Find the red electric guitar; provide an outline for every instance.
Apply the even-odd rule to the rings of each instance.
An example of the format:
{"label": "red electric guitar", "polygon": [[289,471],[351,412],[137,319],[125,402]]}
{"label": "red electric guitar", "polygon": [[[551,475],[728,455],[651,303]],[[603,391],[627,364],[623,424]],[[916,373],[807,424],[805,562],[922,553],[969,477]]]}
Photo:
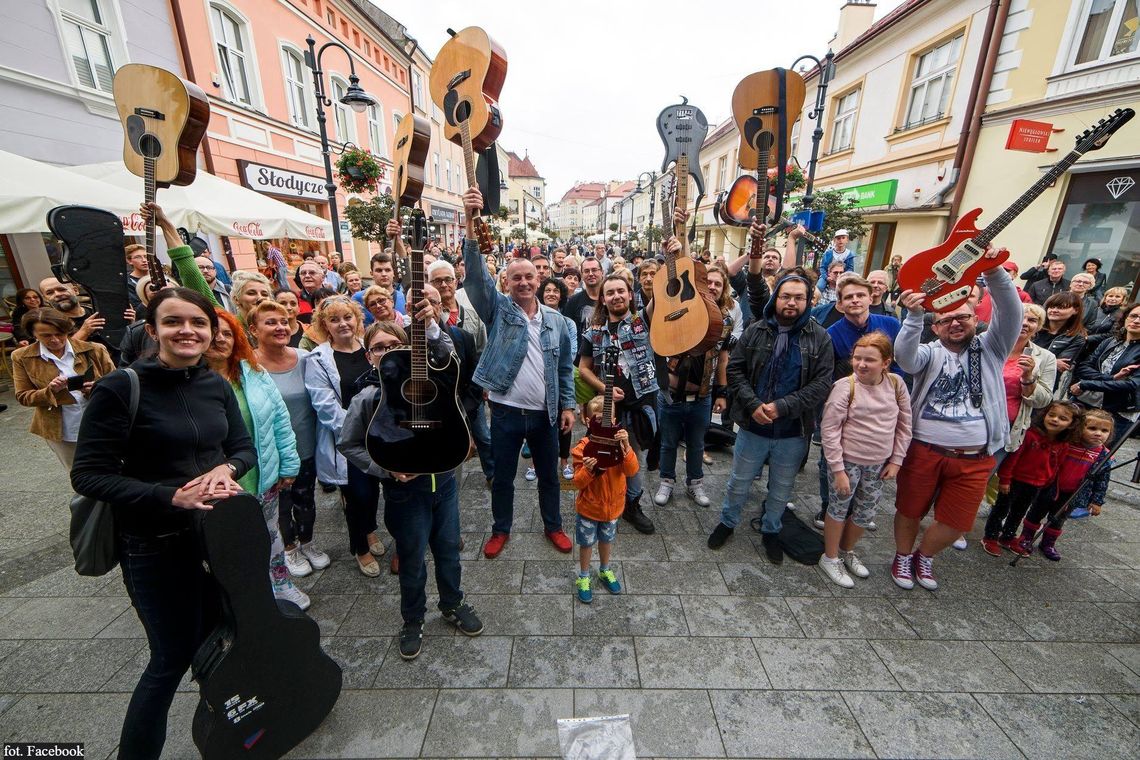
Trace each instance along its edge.
{"label": "red electric guitar", "polygon": [[606,360],[605,387],[603,398],[603,409],[600,422],[592,418],[587,421],[587,433],[588,441],[584,450],[584,457],[593,457],[598,461],[597,469],[602,470],[619,465],[625,459],[620,442],[616,440],[615,434],[622,429],[621,425],[616,423],[613,406],[613,391],[620,350],[617,345],[611,345],[605,350]]}
{"label": "red electric guitar", "polygon": [[1078,136],[1074,150],[1058,162],[988,226],[979,231],[974,225],[983,209],[973,209],[958,220],[946,241],[939,246],[914,255],[903,264],[897,277],[900,289],[926,293],[925,308],[935,312],[944,312],[955,309],[967,301],[973,284],[981,273],[1004,262],[1009,253],[983,260],[986,248],[996,236],[1074,164],[1084,153],[1101,148],[1118,129],[1136,114],[1131,108],[1118,109]]}

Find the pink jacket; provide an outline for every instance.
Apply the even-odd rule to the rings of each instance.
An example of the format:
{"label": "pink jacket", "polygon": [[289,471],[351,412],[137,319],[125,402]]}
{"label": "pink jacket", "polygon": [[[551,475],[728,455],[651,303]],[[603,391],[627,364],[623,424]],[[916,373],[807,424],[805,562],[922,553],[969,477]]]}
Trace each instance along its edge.
{"label": "pink jacket", "polygon": [[825,405],[821,425],[821,435],[825,457],[832,472],[842,471],[845,461],[857,464],[872,465],[887,462],[901,465],[911,440],[912,416],[909,392],[900,378],[888,372],[879,385],[867,386],[851,376],[835,381]]}

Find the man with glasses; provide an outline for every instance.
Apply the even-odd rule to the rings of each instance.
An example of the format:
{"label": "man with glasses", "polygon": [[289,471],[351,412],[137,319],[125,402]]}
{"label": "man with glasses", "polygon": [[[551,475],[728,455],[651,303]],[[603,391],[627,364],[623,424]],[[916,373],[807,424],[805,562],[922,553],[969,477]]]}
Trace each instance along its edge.
{"label": "man with glasses", "polygon": [[236,313],[229,289],[221,281],[218,276],[217,269],[207,249],[195,257],[195,263],[222,308],[231,313]]}
{"label": "man with glasses", "polygon": [[137,294],[137,286],[140,279],[148,274],[146,246],[139,244],[132,244],[125,247],[126,262],[131,268],[128,274],[128,299],[131,306],[138,314],[142,313],[142,304]]}
{"label": "man with glasses", "polygon": [[768,559],[775,565],[783,562],[783,548],[779,540],[783,514],[815,426],[815,414],[831,389],[834,360],[832,341],[823,327],[809,317],[809,304],[814,282],[801,267],[784,271],[758,318],[744,330],[731,355],[727,371],[732,420],[739,426],[733,456],[733,464],[722,509],[721,520],[707,540],[710,549],[721,549],[738,524],[754,478],[768,465],[768,490],[761,519],[762,540]]}
{"label": "man with glasses", "polygon": [[[985,333],[978,336],[974,301],[933,317],[932,328],[938,340],[922,345],[925,294],[907,290],[900,293],[900,304],[908,312],[895,343],[897,365],[913,377],[912,403],[913,439],[897,478],[896,514],[893,523],[897,551],[891,568],[895,583],[906,590],[916,583],[931,591],[939,587],[931,569],[933,557],[971,530],[994,465],[994,453],[1009,443],[1009,429],[1003,368],[1022,328],[1022,306],[1009,273],[998,265],[983,273],[993,304],[992,319]],[[933,507],[934,520],[915,549],[921,520]],[[1000,251],[990,248],[984,256],[994,259]]]}

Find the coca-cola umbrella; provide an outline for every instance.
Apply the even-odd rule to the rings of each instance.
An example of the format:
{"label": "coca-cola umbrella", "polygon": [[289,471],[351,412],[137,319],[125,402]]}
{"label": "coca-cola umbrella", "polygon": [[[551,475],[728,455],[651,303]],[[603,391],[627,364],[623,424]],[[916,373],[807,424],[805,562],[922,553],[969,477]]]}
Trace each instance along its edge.
{"label": "coca-cola umbrella", "polygon": [[[163,188],[158,191],[157,200],[175,225],[189,230],[226,236],[258,239],[288,237],[294,239],[333,240],[331,222],[265,195],[199,170],[192,185]],[[69,167],[77,175],[96,179],[123,189],[138,189],[140,200],[142,195],[142,180],[129,172],[120,161]],[[133,225],[127,232],[132,235]]]}
{"label": "coca-cola umbrella", "polygon": [[46,221],[48,212],[57,206],[72,205],[87,205],[107,210],[120,216],[127,225],[131,211],[137,211],[139,197],[113,184],[73,173],[63,168],[0,150],[0,233],[12,234],[50,232]]}

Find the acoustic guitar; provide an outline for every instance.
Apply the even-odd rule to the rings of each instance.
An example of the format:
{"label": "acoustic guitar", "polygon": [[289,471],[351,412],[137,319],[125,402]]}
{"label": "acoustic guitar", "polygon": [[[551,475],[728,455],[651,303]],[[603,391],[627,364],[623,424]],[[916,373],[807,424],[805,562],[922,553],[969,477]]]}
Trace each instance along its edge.
{"label": "acoustic guitar", "polygon": [[[443,366],[434,366],[429,362],[426,327],[420,320],[413,320],[408,329],[411,346],[388,351],[380,362],[381,400],[374,412],[366,434],[366,449],[377,465],[394,473],[425,474],[448,472],[460,466],[469,454],[470,434],[458,391],[460,370],[458,357],[452,352]],[[422,298],[425,279],[423,252],[428,236],[427,221],[421,209],[415,209],[410,216],[412,249],[409,255],[410,287],[409,304]]]}
{"label": "acoustic guitar", "polygon": [[624,428],[617,423],[614,408],[614,387],[620,353],[619,347],[612,343],[605,350],[605,364],[603,400],[603,408],[600,420],[592,418],[586,421],[587,429],[587,442],[582,456],[596,458],[598,470],[604,470],[621,464],[624,458],[620,442],[615,437],[616,433]]}
{"label": "acoustic guitar", "polygon": [[[506,76],[507,62],[505,51],[480,27],[468,27],[457,33],[449,29],[450,38],[439,51],[429,74],[429,90],[435,104],[444,113],[444,137],[462,146],[468,187],[478,187],[475,154],[490,147],[502,130],[502,116],[497,103]],[[494,240],[489,227],[477,212],[471,216],[480,252],[485,255],[494,253]]]}
{"label": "acoustic guitar", "polygon": [[[706,270],[703,263],[681,253],[666,253],[664,265],[656,274],[653,283],[653,312],[651,320],[650,342],[654,352],[660,356],[675,356],[691,352],[703,353],[718,341],[722,322],[720,311],[708,292]],[[689,156],[682,154],[674,165],[674,208],[687,208]],[[684,239],[685,231],[683,223],[674,223],[674,234],[680,239]]]}
{"label": "acoustic guitar", "polygon": [[798,73],[777,68],[748,75],[735,88],[731,101],[734,120],[740,137],[737,160],[741,169],[755,172],[755,188],[758,192],[749,219],[759,218],[764,223],[782,216],[783,197],[777,192],[770,210],[768,203],[768,170],[770,166],[778,167],[777,181],[780,182],[787,163],[792,127],[803,106],[805,91],[804,81]]}
{"label": "acoustic guitar", "polygon": [[1003,253],[994,258],[984,258],[985,250],[997,235],[1072,166],[1083,154],[1101,148],[1118,129],[1134,117],[1135,113],[1130,107],[1114,112],[1077,136],[1075,148],[1046,172],[1007,209],[981,231],[974,226],[983,209],[973,209],[958,219],[946,241],[936,247],[911,256],[900,268],[897,278],[899,289],[925,293],[925,309],[936,312],[950,311],[965,303],[978,276],[983,272],[999,265],[1008,258],[1008,253]]}
{"label": "acoustic guitar", "polygon": [[[194,181],[197,169],[196,154],[209,122],[210,106],[205,94],[199,87],[164,69],[144,64],[126,64],[116,71],[113,81],[113,96],[124,131],[123,159],[127,169],[144,180],[145,203],[155,203],[156,188],[174,185],[189,185]],[[155,241],[156,223],[151,214],[146,221],[146,247],[151,291],[156,292],[166,285],[165,274],[156,254]]]}
{"label": "acoustic guitar", "polygon": [[192,663],[192,673],[200,688],[200,700],[191,725],[194,744],[206,760],[281,758],[316,729],[336,704],[342,685],[342,670],[320,647],[320,627],[293,603],[274,599],[269,574],[270,540],[259,501],[250,494],[243,493],[218,502],[212,510],[195,512],[195,523],[209,569],[221,592],[221,621],[197,651]]}

